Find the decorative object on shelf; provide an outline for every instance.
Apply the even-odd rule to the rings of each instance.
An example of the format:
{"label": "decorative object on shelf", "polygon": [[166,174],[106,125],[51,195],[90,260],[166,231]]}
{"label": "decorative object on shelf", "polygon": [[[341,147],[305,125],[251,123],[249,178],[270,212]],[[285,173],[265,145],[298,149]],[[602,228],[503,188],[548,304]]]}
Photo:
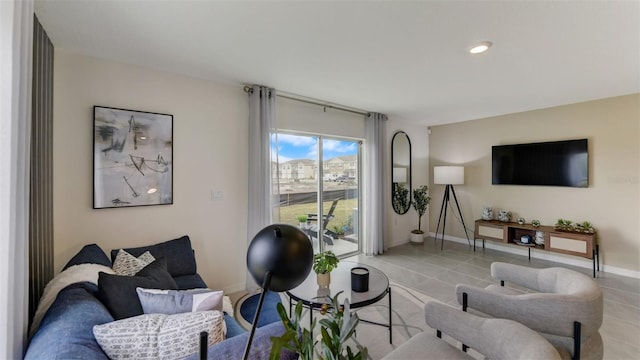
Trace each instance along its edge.
{"label": "decorative object on shelf", "polygon": [[353,335],[360,320],[357,314],[351,312],[349,302],[346,298],[343,304],[339,304],[338,297],[342,294],[341,290],[332,298],[327,296],[327,303],[321,307],[320,313],[327,316],[319,321],[321,328],[321,336],[317,339],[313,337],[313,330],[316,324],[316,319],[312,323],[310,329],[304,328],[302,324],[302,302],[297,303],[290,319],[287,311],[281,302],[277,304],[277,310],[285,329],[281,337],[271,337],[272,345],[269,359],[279,359],[283,349],[287,349],[298,354],[301,360],[314,360],[316,354],[328,359],[348,359],[352,360],[369,358],[367,348],[356,344],[357,353],[346,344]]}
{"label": "decorative object on shelf", "polygon": [[538,245],[544,245],[545,242],[544,237],[545,235],[543,231],[536,231],[535,235],[535,239],[534,242]]}
{"label": "decorative object on shelf", "polygon": [[525,223],[525,219],[523,217],[519,217],[517,220],[517,223],[521,225],[524,225]]}
{"label": "decorative object on shelf", "polygon": [[531,221],[532,226],[535,227],[539,227],[540,225],[540,221],[536,219],[535,219]]}
{"label": "decorative object on shelf", "polygon": [[555,225],[555,229],[557,230],[572,231],[573,229],[572,221],[560,218],[561,219],[558,219]]}
{"label": "decorative object on shelf", "polygon": [[412,203],[411,203],[418,214],[418,230],[411,230],[411,242],[416,243],[420,243],[424,242],[424,231],[421,230],[421,219],[427,210],[430,199],[428,195],[428,186],[423,185],[413,191],[413,199]]}
{"label": "decorative object on shelf", "polygon": [[339,260],[335,254],[331,251],[326,251],[319,253],[315,254],[313,260],[313,269],[317,276],[317,281],[318,285],[322,288],[327,288],[330,284],[330,272],[337,267]]}
{"label": "decorative object on shelf", "polygon": [[277,292],[287,291],[300,285],[307,278],[313,263],[313,247],[307,235],[298,228],[287,224],[274,224],[266,227],[257,233],[252,240],[247,251],[246,262],[248,270],[256,283],[261,284],[262,290],[242,359],[247,360],[266,293],[270,290]]}
{"label": "decorative object on shelf", "polygon": [[493,210],[491,207],[485,206],[484,208],[483,206],[482,214],[481,216],[483,220],[493,220]]}
{"label": "decorative object on shelf", "polygon": [[93,151],[93,209],[173,204],[173,115],[98,106],[94,106]]}
{"label": "decorative object on shelf", "polygon": [[443,250],[444,242],[444,234],[446,226],[447,209],[450,201],[450,197],[452,193],[456,207],[454,211],[457,209],[459,219],[462,225],[470,248],[471,246],[471,241],[469,238],[468,231],[466,226],[464,220],[453,185],[464,185],[464,166],[434,166],[434,184],[442,184],[446,185],[437,226],[436,231],[436,241],[439,232],[441,219],[443,221],[441,245],[441,250]]}
{"label": "decorative object on shelf", "polygon": [[529,235],[523,235],[520,237],[520,241],[524,244],[529,244],[531,241],[531,236]]}
{"label": "decorative object on shelf", "polygon": [[574,231],[578,232],[587,233],[594,233],[595,229],[593,228],[591,223],[587,221],[583,221],[582,223],[575,223],[574,226]]}
{"label": "decorative object on shelf", "polygon": [[510,211],[504,210],[500,210],[498,214],[498,220],[504,222],[510,222],[512,217],[512,215]]}
{"label": "decorative object on shelf", "polygon": [[298,221],[301,228],[305,226],[307,222],[308,218],[308,216],[306,215],[300,215],[296,216],[296,218]]}

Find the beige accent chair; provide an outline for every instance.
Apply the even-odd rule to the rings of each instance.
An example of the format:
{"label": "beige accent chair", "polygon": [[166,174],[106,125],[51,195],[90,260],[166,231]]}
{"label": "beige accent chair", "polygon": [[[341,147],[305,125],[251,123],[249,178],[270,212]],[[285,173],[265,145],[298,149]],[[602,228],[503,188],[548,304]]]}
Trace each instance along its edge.
{"label": "beige accent chair", "polygon": [[[563,358],[581,359],[603,359],[602,339],[599,332],[603,317],[603,293],[598,283],[588,276],[575,271],[563,268],[549,268],[539,269],[504,263],[494,262],[491,266],[491,275],[501,281],[501,286],[491,285],[484,289],[466,285],[456,285],[457,298],[464,310],[468,308],[496,318],[512,319],[538,332],[556,346]],[[505,281],[525,288],[524,292],[517,289],[503,286]]]}
{"label": "beige accent chair", "polygon": [[477,316],[435,301],[428,301],[424,308],[426,324],[437,330],[435,334],[429,330],[416,335],[387,355],[383,360],[467,359],[475,359],[462,350],[463,345],[455,345],[441,338],[442,332],[467,346],[488,358],[499,360],[561,359],[560,355],[551,344],[536,332],[514,321],[503,319],[494,319]]}

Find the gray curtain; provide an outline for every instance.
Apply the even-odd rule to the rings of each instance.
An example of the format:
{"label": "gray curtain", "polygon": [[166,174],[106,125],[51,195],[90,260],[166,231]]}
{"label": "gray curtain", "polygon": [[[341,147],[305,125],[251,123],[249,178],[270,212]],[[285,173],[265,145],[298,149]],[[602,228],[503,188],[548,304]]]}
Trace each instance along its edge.
{"label": "gray curtain", "polygon": [[386,177],[384,175],[384,164],[386,164],[385,156],[386,130],[386,125],[387,115],[376,113],[370,113],[365,119],[365,183],[364,230],[365,234],[364,239],[364,251],[366,255],[374,255],[381,254],[386,250],[384,242],[386,231],[385,221],[384,196],[388,189]]}
{"label": "gray curtain", "polygon": [[34,5],[32,1],[0,1],[0,101],[0,359],[22,359],[24,352],[28,320],[28,256],[30,155],[32,66]]}
{"label": "gray curtain", "polygon": [[[249,92],[249,112],[248,193],[248,220],[247,233],[248,239],[247,246],[256,234],[262,229],[272,223],[274,210],[277,203],[273,201],[272,191],[274,183],[272,174],[277,168],[277,162],[272,162],[271,149],[271,139],[276,133],[276,94],[275,89],[259,86],[253,86]],[[259,287],[247,271],[246,287],[248,291],[254,291]]]}

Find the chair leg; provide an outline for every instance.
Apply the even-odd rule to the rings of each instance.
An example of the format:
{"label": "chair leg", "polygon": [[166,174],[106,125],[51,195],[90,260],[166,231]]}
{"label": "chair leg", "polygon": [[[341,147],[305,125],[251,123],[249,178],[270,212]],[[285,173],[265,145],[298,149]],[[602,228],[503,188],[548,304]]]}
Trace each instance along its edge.
{"label": "chair leg", "polygon": [[[465,312],[467,312],[468,304],[468,294],[465,292],[463,292],[463,299],[462,310]],[[462,346],[462,350],[463,352],[467,352],[468,346],[466,346],[463,342]]]}
{"label": "chair leg", "polygon": [[581,323],[576,321],[574,321],[574,334],[573,338],[574,342],[573,353],[573,359],[575,360],[579,360],[580,358],[580,354],[581,332]]}

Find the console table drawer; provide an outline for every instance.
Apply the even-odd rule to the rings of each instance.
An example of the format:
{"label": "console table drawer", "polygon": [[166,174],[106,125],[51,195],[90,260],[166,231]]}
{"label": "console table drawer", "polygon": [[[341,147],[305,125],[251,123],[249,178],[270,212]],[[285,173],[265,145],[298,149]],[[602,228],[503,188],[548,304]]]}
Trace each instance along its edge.
{"label": "console table drawer", "polygon": [[586,238],[579,235],[567,234],[551,233],[549,237],[549,242],[547,248],[552,251],[583,256],[583,257],[592,258],[593,241],[591,237]]}
{"label": "console table drawer", "polygon": [[479,225],[477,231],[480,236],[502,240],[504,237],[504,229],[502,228],[498,228],[487,226],[485,226]]}

